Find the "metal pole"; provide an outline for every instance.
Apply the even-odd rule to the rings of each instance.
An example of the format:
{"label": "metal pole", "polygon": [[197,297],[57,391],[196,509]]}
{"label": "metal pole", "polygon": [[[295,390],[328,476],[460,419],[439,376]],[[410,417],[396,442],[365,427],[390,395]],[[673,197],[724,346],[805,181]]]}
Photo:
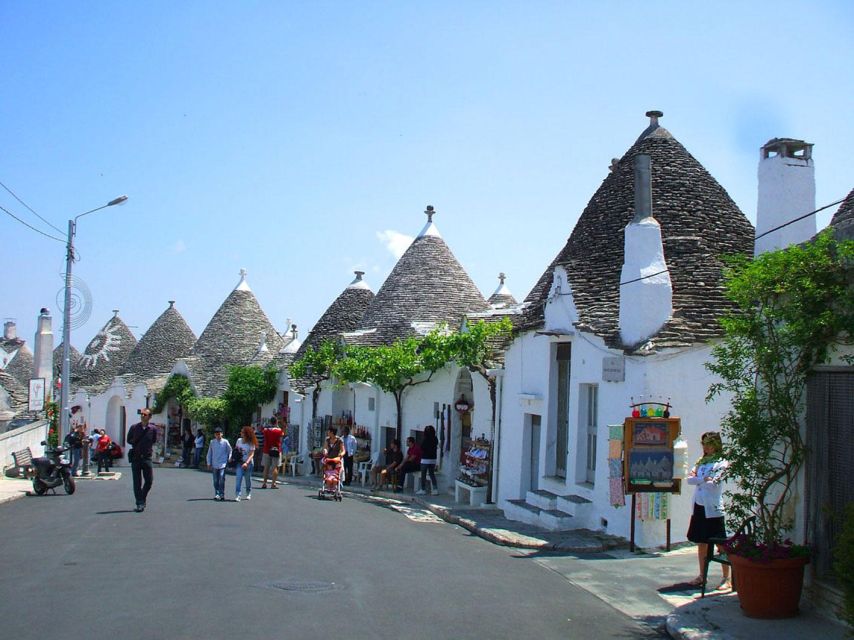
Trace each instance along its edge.
{"label": "metal pole", "polygon": [[63,354],[61,380],[60,427],[58,436],[60,444],[69,430],[70,408],[69,406],[70,376],[71,305],[71,291],[73,258],[74,254],[73,243],[75,231],[75,220],[68,220],[67,252],[64,297],[63,320]]}

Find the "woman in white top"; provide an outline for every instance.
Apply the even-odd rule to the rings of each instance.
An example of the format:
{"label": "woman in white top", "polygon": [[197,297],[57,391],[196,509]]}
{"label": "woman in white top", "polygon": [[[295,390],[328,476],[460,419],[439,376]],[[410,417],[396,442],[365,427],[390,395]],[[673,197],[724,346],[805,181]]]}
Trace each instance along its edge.
{"label": "woman in white top", "polygon": [[241,451],[241,463],[236,466],[236,501],[241,502],[241,484],[244,478],[246,487],[246,500],[251,500],[251,476],[254,465],[254,455],[257,445],[257,439],[254,428],[250,426],[244,426],[241,432],[241,437],[238,438],[235,447]]}
{"label": "woman in white top", "polygon": [[[719,432],[708,432],[700,436],[704,454],[695,464],[686,481],[695,487],[692,514],[687,535],[688,540],[698,544],[698,557],[701,574],[689,584],[696,586],[702,585],[702,574],[709,541],[713,537],[726,537],[723,509],[723,490],[721,485],[723,473],[729,465],[722,457],[722,442]],[[720,590],[731,589],[728,565],[722,564],[723,579],[718,588]]]}

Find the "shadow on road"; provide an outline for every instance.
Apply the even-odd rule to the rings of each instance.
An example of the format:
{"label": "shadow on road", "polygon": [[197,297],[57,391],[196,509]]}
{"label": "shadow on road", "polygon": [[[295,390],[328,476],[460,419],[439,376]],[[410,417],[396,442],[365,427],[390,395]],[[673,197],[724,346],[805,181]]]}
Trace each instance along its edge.
{"label": "shadow on road", "polygon": [[96,512],[96,515],[107,515],[127,513],[135,513],[135,509],[127,509],[123,510],[116,510]]}

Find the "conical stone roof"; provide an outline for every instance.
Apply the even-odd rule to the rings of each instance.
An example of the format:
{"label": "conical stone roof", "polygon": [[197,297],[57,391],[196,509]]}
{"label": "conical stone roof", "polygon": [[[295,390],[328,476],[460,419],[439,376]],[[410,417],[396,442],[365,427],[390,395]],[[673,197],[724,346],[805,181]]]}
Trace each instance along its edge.
{"label": "conical stone roof", "polygon": [[838,240],[846,239],[850,240],[854,239],[854,189],[852,189],[840,205],[833,217],[830,224],[834,229]]}
{"label": "conical stone roof", "polygon": [[229,365],[244,365],[265,360],[259,356],[259,347],[262,341],[262,335],[266,336],[266,347],[273,356],[281,349],[284,343],[261,307],[246,281],[246,272],[242,269],[240,283],[229,295],[214,315],[194,345],[190,353],[191,357],[184,360],[193,373],[193,383],[199,393],[209,396],[221,394],[225,389]]}
{"label": "conical stone roof", "polygon": [[516,300],[505,283],[506,277],[504,273],[499,273],[499,286],[493,293],[488,300],[489,305],[495,309],[501,309],[511,307],[517,304]]}
{"label": "conical stone roof", "polygon": [[660,223],[665,254],[673,287],[673,316],[653,339],[658,346],[685,346],[721,336],[718,319],[731,305],[723,296],[722,255],[738,253],[752,255],[754,228],[724,189],[707,171],[657,120],[661,112],[649,112],[653,122],[612,169],[581,214],[565,246],[551,263],[526,298],[525,328],[532,329],[542,325],[554,267],[561,264],[566,268],[579,317],[578,328],[604,337],[609,346],[620,347],[618,320],[620,275],[624,256],[624,229],[634,216],[634,191],[633,158],[639,154],[649,154],[652,162],[653,217]]}
{"label": "conical stone roof", "polygon": [[188,355],[196,341],[196,336],[174,305],[174,301],[170,301],[169,306],[155,321],[142,337],[130,354],[123,370],[123,374],[131,374],[145,380],[171,371],[176,359]]}
{"label": "conical stone roof", "polygon": [[353,331],[357,329],[369,305],[374,298],[374,294],[362,277],[365,272],[355,271],[356,277],[339,295],[327,309],[314,326],[296,353],[296,359],[301,358],[308,346],[317,349],[324,340],[339,338],[342,333]]}
{"label": "conical stone roof", "polygon": [[357,331],[344,336],[348,342],[366,344],[387,344],[397,339],[422,332],[440,323],[446,323],[452,327],[458,326],[466,314],[487,310],[489,306],[478,289],[452,253],[432,221],[433,207],[427,207],[428,223],[402,256],[368,307]]}
{"label": "conical stone roof", "polygon": [[[53,351],[52,357],[53,363],[54,380],[58,380],[61,378],[62,370],[62,364],[63,352],[62,343],[61,343]],[[70,345],[70,368],[72,380],[73,378],[74,380],[78,362],[83,355],[72,345]]]}
{"label": "conical stone roof", "polygon": [[23,341],[21,341],[16,353],[6,366],[5,371],[14,378],[27,389],[29,389],[29,380],[33,377],[34,369],[34,359],[32,353]]}
{"label": "conical stone roof", "polygon": [[95,336],[87,346],[73,371],[72,381],[76,387],[98,387],[110,383],[123,370],[130,354],[137,344],[137,340],[127,326],[118,315],[118,310],[114,310],[114,315]]}

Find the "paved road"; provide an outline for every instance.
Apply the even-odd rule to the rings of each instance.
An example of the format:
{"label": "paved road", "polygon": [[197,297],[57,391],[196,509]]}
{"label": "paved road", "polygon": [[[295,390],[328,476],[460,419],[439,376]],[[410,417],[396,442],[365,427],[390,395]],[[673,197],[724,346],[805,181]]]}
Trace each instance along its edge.
{"label": "paved road", "polygon": [[[0,638],[191,638],[485,638],[649,638],[660,636],[535,560],[494,545],[417,510],[404,513],[377,501],[349,498],[340,503],[318,501],[314,490],[292,484],[276,491],[255,489],[252,502],[213,502],[210,476],[201,472],[157,468],[147,511],[134,514],[128,473],[121,480],[80,482],[75,496],[28,497],[0,505]],[[233,477],[228,477],[228,494],[233,495]]]}

